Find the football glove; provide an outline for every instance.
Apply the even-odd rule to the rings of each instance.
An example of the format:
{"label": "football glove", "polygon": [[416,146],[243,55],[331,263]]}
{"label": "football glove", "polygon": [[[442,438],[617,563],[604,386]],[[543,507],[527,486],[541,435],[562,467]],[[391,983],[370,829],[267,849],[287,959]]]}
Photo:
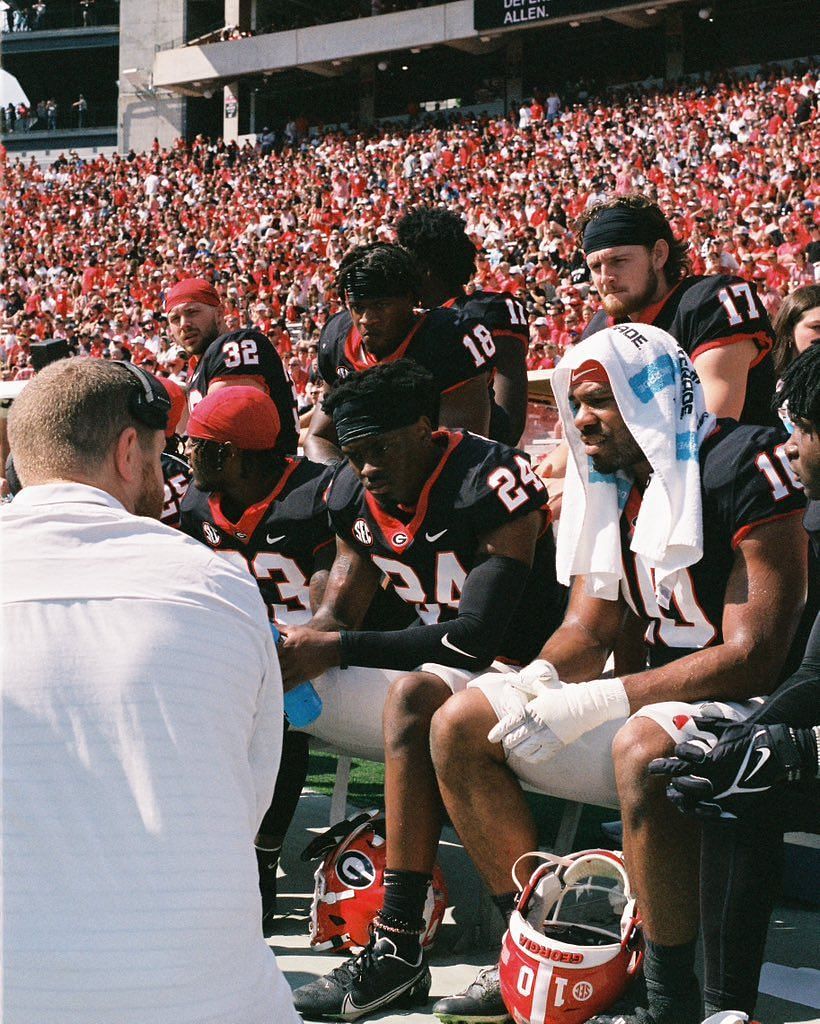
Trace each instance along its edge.
{"label": "football glove", "polygon": [[817,769],[817,754],[812,729],[796,730],[781,724],[737,723],[722,719],[693,718],[693,722],[705,736],[676,745],[674,757],[654,759],[649,766],[649,774],[670,776],[666,795],[682,812],[709,819],[734,819],[750,807],[774,786],[812,775]]}
{"label": "football glove", "polygon": [[630,712],[628,699],[622,681],[616,678],[572,684],[560,683],[556,686],[546,686],[523,707],[508,714],[498,722],[488,734],[489,742],[501,742],[508,757],[513,753],[531,762],[545,762],[555,756],[562,748],[603,723],[620,717],[627,718]]}

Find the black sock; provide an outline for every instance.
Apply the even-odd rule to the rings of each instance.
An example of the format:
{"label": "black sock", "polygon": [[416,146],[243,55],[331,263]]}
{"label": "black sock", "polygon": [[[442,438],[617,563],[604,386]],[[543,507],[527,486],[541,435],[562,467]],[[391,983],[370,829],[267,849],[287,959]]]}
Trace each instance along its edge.
{"label": "black sock", "polygon": [[515,908],[518,893],[517,890],[505,893],[492,895],[492,899],[504,919],[505,924],[509,927],[510,917]]}
{"label": "black sock", "polygon": [[648,1010],[656,1024],[696,1024],[700,1019],[700,989],[694,970],[695,940],[676,946],[662,946],[647,939],[644,963],[644,970],[648,999]]}
{"label": "black sock", "polygon": [[384,874],[385,896],[383,907],[376,918],[375,927],[376,938],[387,937],[395,944],[398,955],[413,962],[418,958],[422,933],[424,929],[424,908],[432,876],[426,873],[387,869]]}

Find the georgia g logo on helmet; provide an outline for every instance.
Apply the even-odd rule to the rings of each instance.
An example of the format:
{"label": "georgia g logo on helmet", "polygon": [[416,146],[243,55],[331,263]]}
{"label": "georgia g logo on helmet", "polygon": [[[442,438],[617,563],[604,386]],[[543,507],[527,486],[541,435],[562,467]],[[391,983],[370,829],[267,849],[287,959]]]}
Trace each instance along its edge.
{"label": "georgia g logo on helmet", "polygon": [[365,889],[374,883],[376,876],[376,870],[371,860],[364,854],[355,850],[349,850],[342,854],[335,866],[336,874],[342,883],[354,889]]}

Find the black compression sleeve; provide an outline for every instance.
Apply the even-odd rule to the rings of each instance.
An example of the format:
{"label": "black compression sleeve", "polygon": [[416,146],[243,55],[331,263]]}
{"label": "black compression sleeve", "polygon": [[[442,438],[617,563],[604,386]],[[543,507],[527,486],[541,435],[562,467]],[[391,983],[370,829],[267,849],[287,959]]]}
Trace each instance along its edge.
{"label": "black compression sleeve", "polygon": [[763,724],[782,724],[797,728],[810,728],[819,724],[818,713],[820,706],[820,616],[817,617],[811,632],[801,664],[798,668],[767,700],[763,706],[749,718],[749,722],[759,722]]}
{"label": "black compression sleeve", "polygon": [[382,632],[372,631],[341,631],[341,664],[404,670],[412,670],[427,661],[473,671],[487,667],[501,652],[501,645],[509,622],[524,590],[531,568],[524,563],[507,557],[491,556],[470,571],[464,585],[456,618],[442,623],[409,627],[403,630]]}

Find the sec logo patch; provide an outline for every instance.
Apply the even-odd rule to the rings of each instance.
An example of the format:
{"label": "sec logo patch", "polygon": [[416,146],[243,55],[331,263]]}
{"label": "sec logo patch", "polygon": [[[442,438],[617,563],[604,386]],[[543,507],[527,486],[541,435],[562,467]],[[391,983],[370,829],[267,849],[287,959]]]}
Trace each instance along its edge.
{"label": "sec logo patch", "polygon": [[574,986],[572,990],[573,997],[582,1002],[587,1001],[592,997],[594,990],[592,985],[587,981],[579,981]]}
{"label": "sec logo patch", "polygon": [[367,523],[364,519],[360,518],[355,521],[353,528],[353,535],[359,543],[369,546],[373,544],[373,537],[370,529]]}
{"label": "sec logo patch", "polygon": [[216,547],[221,541],[221,535],[217,529],[211,524],[206,522],[203,526],[203,533],[208,543]]}

